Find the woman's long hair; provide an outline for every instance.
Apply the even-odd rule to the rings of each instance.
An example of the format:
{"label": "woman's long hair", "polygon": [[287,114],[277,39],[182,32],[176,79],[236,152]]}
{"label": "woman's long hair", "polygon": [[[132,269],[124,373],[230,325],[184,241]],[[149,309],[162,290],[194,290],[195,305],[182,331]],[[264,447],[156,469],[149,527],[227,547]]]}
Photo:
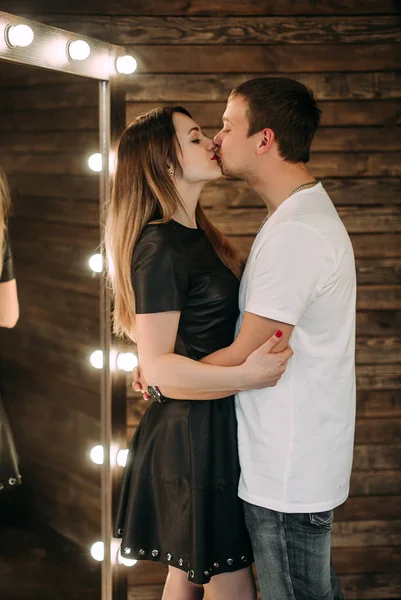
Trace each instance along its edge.
{"label": "woman's long hair", "polygon": [[[125,335],[135,340],[135,303],[131,277],[131,265],[133,250],[145,226],[149,223],[166,223],[171,220],[178,206],[185,206],[168,172],[170,167],[177,174],[182,173],[177,154],[178,142],[173,121],[173,113],[180,113],[191,117],[186,110],[180,107],[157,108],[137,118],[127,126],[118,143],[116,166],[111,196],[108,206],[106,222],[105,239],[108,273],[114,299],[113,328],[116,335]],[[199,203],[196,210],[196,219],[199,227],[203,229],[219,257],[230,270],[240,279],[242,264],[238,254],[219,230],[211,224]],[[152,221],[156,213],[161,217]]]}
{"label": "woman's long hair", "polygon": [[6,177],[4,172],[0,167],[0,274],[1,274],[3,267],[4,252],[3,252],[7,227],[7,218],[10,208],[10,193]]}

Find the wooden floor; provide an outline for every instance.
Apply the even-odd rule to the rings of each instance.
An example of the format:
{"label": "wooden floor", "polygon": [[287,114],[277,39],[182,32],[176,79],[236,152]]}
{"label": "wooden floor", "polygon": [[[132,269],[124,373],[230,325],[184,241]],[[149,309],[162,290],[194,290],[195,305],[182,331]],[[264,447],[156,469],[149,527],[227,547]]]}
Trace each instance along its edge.
{"label": "wooden floor", "polygon": [[100,565],[90,557],[85,549],[80,549],[39,521],[36,515],[28,510],[24,512],[24,506],[18,502],[18,489],[0,495],[0,600],[99,600],[101,583]]}

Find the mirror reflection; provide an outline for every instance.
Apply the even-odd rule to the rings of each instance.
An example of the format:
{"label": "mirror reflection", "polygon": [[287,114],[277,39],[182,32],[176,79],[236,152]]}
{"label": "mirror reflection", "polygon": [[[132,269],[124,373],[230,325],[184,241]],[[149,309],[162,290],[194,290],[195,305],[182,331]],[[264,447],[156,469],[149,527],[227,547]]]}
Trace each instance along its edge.
{"label": "mirror reflection", "polygon": [[98,151],[98,82],[77,77],[0,61],[0,157],[1,179],[0,239],[2,251],[0,287],[0,373],[1,395],[0,431],[0,597],[9,600],[24,598],[55,598],[96,600],[100,598],[100,564],[90,556],[90,548],[100,537],[100,467],[90,459],[91,448],[99,444],[99,371],[90,359],[99,346],[99,291],[102,276],[93,256],[99,251],[98,176],[88,165],[89,156]]}

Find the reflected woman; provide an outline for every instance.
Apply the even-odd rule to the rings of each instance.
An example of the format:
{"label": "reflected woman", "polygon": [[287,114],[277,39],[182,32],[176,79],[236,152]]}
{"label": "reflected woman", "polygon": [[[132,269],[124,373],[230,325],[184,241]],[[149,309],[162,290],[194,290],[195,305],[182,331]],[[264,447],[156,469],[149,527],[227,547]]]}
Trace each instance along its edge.
{"label": "reflected woman", "polygon": [[[256,596],[251,567],[253,556],[243,514],[242,504],[237,495],[239,472],[236,420],[233,395],[235,391],[275,385],[284,371],[291,350],[271,355],[263,347],[254,352],[240,367],[222,367],[201,363],[202,358],[233,343],[238,310],[238,290],[242,264],[228,240],[209,222],[198,201],[204,185],[219,178],[222,174],[211,142],[184,108],[157,108],[126,127],[119,142],[114,184],[106,226],[106,250],[114,297],[114,331],[137,342],[143,376],[153,388],[153,401],[142,419],[131,444],[124,476],[115,536],[122,538],[121,553],[124,558],[160,561],[170,566],[162,600],[196,600],[202,598],[206,587],[209,600],[254,600]],[[194,387],[194,382],[199,393],[188,396],[183,390]]]}
{"label": "reflected woman", "polygon": [[[0,286],[0,327],[13,328],[17,323],[19,316],[19,308],[16,283],[14,275],[12,258],[7,229],[7,218],[10,207],[10,196],[6,178],[2,170],[0,169]],[[14,487],[20,483],[21,479],[19,474],[17,454],[15,448],[13,437],[0,395],[0,492]]]}

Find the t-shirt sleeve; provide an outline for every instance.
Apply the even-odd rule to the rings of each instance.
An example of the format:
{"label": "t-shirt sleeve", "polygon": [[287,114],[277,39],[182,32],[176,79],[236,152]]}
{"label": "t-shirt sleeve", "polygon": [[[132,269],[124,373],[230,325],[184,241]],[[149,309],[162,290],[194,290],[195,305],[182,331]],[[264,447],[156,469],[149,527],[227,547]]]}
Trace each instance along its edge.
{"label": "t-shirt sleeve", "polygon": [[135,298],[135,310],[137,314],[154,313],[182,310],[186,302],[188,290],[188,265],[185,255],[177,246],[168,243],[162,239],[148,239],[139,241],[133,253],[132,266],[132,282]]}
{"label": "t-shirt sleeve", "polygon": [[4,239],[3,248],[3,259],[2,270],[0,276],[0,283],[6,282],[11,280],[15,278],[13,265],[13,261],[11,248],[9,238],[6,232]]}
{"label": "t-shirt sleeve", "polygon": [[265,242],[258,252],[250,278],[246,299],[245,310],[251,313],[292,325],[296,325],[309,304],[317,295],[326,270],[328,257],[330,253],[327,241],[317,232],[309,226],[297,223],[283,223],[275,225],[268,234]]}

